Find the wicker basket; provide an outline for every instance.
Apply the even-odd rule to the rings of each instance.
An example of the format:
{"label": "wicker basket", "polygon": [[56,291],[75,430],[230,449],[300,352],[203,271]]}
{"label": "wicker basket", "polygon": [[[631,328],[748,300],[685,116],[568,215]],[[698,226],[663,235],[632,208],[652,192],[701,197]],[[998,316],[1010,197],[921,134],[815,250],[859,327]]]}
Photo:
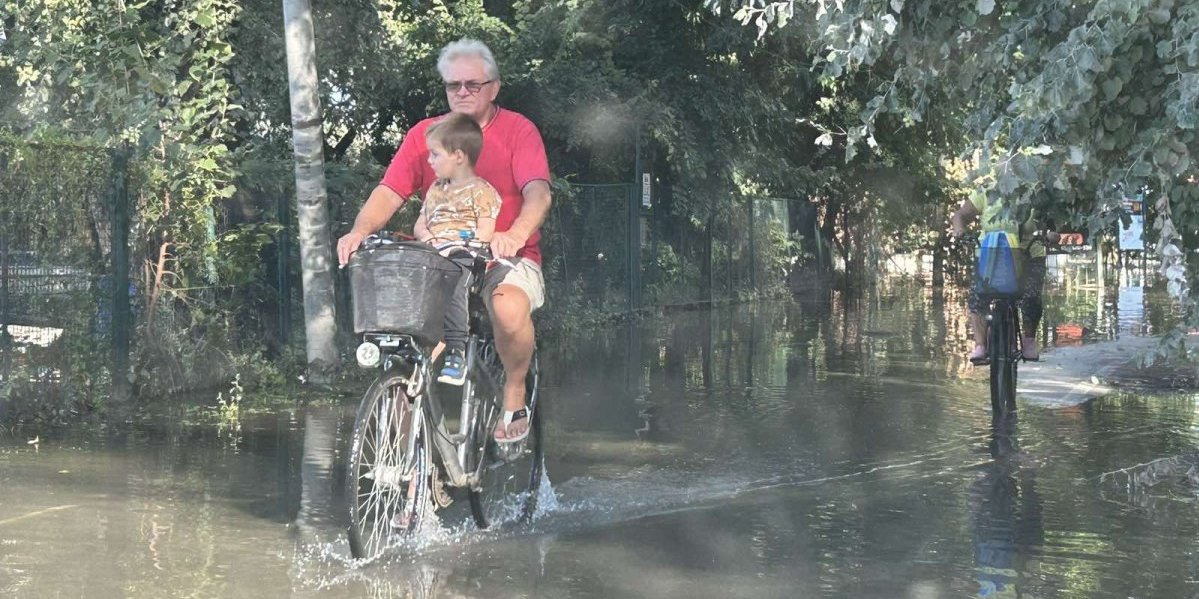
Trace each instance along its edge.
{"label": "wicker basket", "polygon": [[355,253],[349,263],[355,333],[391,333],[408,334],[425,343],[435,343],[442,340],[444,312],[461,274],[461,268],[426,245],[413,243],[390,245]]}

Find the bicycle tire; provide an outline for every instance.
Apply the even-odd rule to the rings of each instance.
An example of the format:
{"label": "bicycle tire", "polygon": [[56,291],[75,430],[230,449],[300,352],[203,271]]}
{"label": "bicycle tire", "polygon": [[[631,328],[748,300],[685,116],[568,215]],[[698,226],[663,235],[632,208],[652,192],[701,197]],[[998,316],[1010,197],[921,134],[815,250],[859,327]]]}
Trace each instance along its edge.
{"label": "bicycle tire", "polygon": [[1005,396],[1006,407],[1005,414],[1014,412],[1016,408],[1017,370],[1019,362],[1019,350],[1020,326],[1019,315],[1016,304],[1008,304],[1008,319],[1009,359],[1007,360],[1006,383],[1005,388],[1007,392]]}
{"label": "bicycle tire", "polygon": [[[543,409],[538,404],[539,364],[535,351],[526,380],[526,397],[532,410],[528,437],[523,441],[503,447],[494,440],[493,431],[502,414],[503,375],[494,378],[494,391],[483,377],[490,376],[481,372],[484,367],[502,374],[498,359],[491,363],[482,358],[470,369],[475,382],[471,386],[475,404],[473,424],[470,428],[468,472],[478,472],[479,478],[469,491],[469,501],[473,518],[478,528],[485,529],[505,521],[530,522],[536,510],[539,491],[544,470],[544,434],[542,422]],[[487,348],[492,342],[479,345],[490,352],[479,352],[494,357],[494,346]]]}
{"label": "bicycle tire", "polygon": [[1015,346],[1013,335],[1015,325],[1012,305],[1008,302],[1002,302],[998,309],[993,312],[989,342],[991,403],[993,414],[998,417],[1003,417],[1015,408],[1015,396],[1016,374]]}
{"label": "bicycle tire", "polygon": [[1008,341],[1006,304],[998,306],[997,310],[992,311],[989,336],[991,408],[994,416],[999,417],[1006,413],[1006,378],[1005,374],[1008,350],[1007,345]]}
{"label": "bicycle tire", "polygon": [[[346,482],[346,497],[349,504],[350,520],[348,536],[351,553],[357,559],[373,558],[383,553],[396,535],[405,535],[419,529],[427,503],[429,466],[427,448],[424,440],[423,427],[417,427],[412,453],[409,458],[409,436],[413,431],[411,418],[419,416],[406,392],[407,380],[397,372],[381,374],[366,392],[359,406],[352,434]],[[405,511],[409,511],[406,525],[401,527],[392,526],[393,518]]]}

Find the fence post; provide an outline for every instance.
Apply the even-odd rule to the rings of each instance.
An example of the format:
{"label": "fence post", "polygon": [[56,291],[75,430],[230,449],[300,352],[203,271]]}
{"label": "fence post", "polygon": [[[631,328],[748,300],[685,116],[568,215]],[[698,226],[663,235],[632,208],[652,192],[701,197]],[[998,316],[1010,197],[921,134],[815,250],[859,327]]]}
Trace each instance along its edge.
{"label": "fence post", "polygon": [[111,239],[112,295],[111,340],[112,393],[115,400],[124,401],[130,397],[130,383],[128,378],[131,318],[129,286],[130,282],[128,237],[130,216],[129,212],[128,167],[130,152],[127,147],[111,150],[112,176],[110,206]]}
{"label": "fence post", "polygon": [[710,306],[714,301],[715,297],[714,284],[715,277],[714,272],[714,268],[715,264],[713,231],[714,221],[714,209],[712,209],[712,214],[709,215],[707,222],[706,236],[705,260],[707,267],[707,300]]}
{"label": "fence post", "polygon": [[10,384],[9,362],[10,338],[8,325],[10,320],[9,307],[9,281],[10,275],[9,254],[6,236],[0,232],[0,373],[6,384]]}
{"label": "fence post", "polygon": [[748,237],[749,268],[750,290],[756,293],[757,289],[756,275],[757,269],[757,264],[755,246],[755,224],[754,220],[755,212],[755,197],[747,197],[748,211]]}
{"label": "fence post", "polygon": [[281,228],[276,240],[277,268],[277,281],[279,297],[278,318],[279,336],[282,347],[290,344],[291,315],[291,295],[289,262],[290,250],[288,241],[291,237],[290,226],[290,205],[288,195],[281,190],[277,193],[277,218]]}
{"label": "fence post", "polygon": [[635,145],[634,181],[629,190],[628,199],[628,260],[629,310],[634,311],[640,308],[641,275],[640,204],[639,191],[641,183],[641,153],[640,134],[637,130]]}

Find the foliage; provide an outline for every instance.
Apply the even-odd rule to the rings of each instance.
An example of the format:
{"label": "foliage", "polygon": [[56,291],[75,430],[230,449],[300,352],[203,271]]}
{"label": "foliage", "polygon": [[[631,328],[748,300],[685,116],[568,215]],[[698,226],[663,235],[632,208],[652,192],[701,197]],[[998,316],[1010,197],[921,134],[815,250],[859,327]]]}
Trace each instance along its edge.
{"label": "foliage", "polygon": [[[590,245],[625,245],[612,226],[624,208],[596,212],[572,184],[629,182],[637,147],[643,169],[654,177],[656,250],[644,253],[648,299],[676,298],[714,278],[744,275],[744,201],[755,196],[785,198],[815,210],[815,223],[792,221],[761,236],[753,263],[770,272],[795,270],[797,258],[830,268],[829,246],[845,265],[867,272],[879,251],[928,251],[946,255],[944,228],[950,211],[974,188],[1044,210],[1062,224],[1099,231],[1114,227],[1123,190],[1149,189],[1156,227],[1153,236],[1176,290],[1189,286],[1185,249],[1199,246],[1199,187],[1190,183],[1199,106],[1199,4],[1159,0],[1084,2],[1013,0],[690,0],[648,3],[637,0],[314,0],[313,11],[323,111],[332,234],[344,233],[410,126],[447,108],[435,67],[439,47],[466,34],[483,39],[495,50],[502,72],[501,104],[530,116],[543,132],[555,176],[555,208],[545,232],[550,241],[571,222],[596,223]],[[136,375],[148,388],[160,384],[156,367],[212,381],[228,381],[239,360],[270,360],[281,350],[268,342],[273,306],[297,293],[300,266],[296,254],[279,241],[294,235],[291,210],[278,208],[291,194],[290,116],[279,5],[265,0],[128,0],[98,4],[77,0],[33,0],[0,5],[0,136],[88,146],[73,171],[43,156],[9,153],[11,162],[47,181],[64,172],[70,186],[103,179],[110,149],[132,148],[131,186],[138,190],[132,245],[143,305]],[[30,239],[45,246],[79,220],[98,238],[88,259],[103,260],[102,193],[90,193],[89,202],[56,208],[36,201],[0,205],[0,225],[41,222]],[[558,275],[555,302],[578,309],[623,293],[618,248],[597,269],[601,290],[547,251],[547,273]],[[717,234],[716,274],[705,261],[706,234]],[[412,202],[391,224],[410,228],[417,204]],[[202,339],[189,344],[178,329]]]}
{"label": "foliage", "polygon": [[1125,0],[1089,3],[976,0],[951,2],[875,0],[851,3],[816,0],[765,2],[708,0],[707,6],[718,14],[731,9],[742,23],[755,22],[760,36],[789,19],[813,55],[823,80],[855,80],[869,74],[879,81],[865,105],[856,110],[861,125],[847,133],[846,159],[883,129],[888,113],[909,121],[922,121],[937,96],[965,109],[960,120],[972,140],[962,152],[981,151],[973,185],[996,197],[1042,208],[1062,221],[1100,233],[1120,219],[1119,202],[1125,192],[1148,186],[1156,197],[1157,241],[1165,273],[1179,292],[1185,290],[1183,247],[1195,247],[1199,215],[1189,208],[1196,194],[1192,165],[1199,109],[1199,4],[1169,0]]}
{"label": "foliage", "polygon": [[149,2],[96,5],[92,2],[47,0],[4,5],[0,16],[9,26],[0,68],[15,70],[22,95],[17,101],[19,118],[2,123],[7,129],[30,138],[51,135],[87,136],[99,147],[135,146],[140,170],[136,223],[143,260],[157,270],[159,248],[169,259],[164,265],[171,275],[160,280],[171,290],[215,283],[212,263],[219,253],[213,233],[217,205],[233,196],[234,161],[231,141],[241,111],[227,65],[235,52],[228,40],[241,6],[232,0],[195,0],[166,6]]}

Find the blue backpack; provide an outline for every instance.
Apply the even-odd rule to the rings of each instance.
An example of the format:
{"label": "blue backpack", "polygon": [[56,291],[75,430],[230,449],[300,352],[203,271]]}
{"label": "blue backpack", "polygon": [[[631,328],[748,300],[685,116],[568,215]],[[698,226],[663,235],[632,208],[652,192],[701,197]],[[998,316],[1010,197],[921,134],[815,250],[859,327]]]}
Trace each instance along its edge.
{"label": "blue backpack", "polygon": [[1021,278],[1028,251],[1021,247],[1016,235],[1003,231],[985,232],[981,238],[975,280],[975,289],[979,295],[996,296],[1015,296],[1020,294]]}

